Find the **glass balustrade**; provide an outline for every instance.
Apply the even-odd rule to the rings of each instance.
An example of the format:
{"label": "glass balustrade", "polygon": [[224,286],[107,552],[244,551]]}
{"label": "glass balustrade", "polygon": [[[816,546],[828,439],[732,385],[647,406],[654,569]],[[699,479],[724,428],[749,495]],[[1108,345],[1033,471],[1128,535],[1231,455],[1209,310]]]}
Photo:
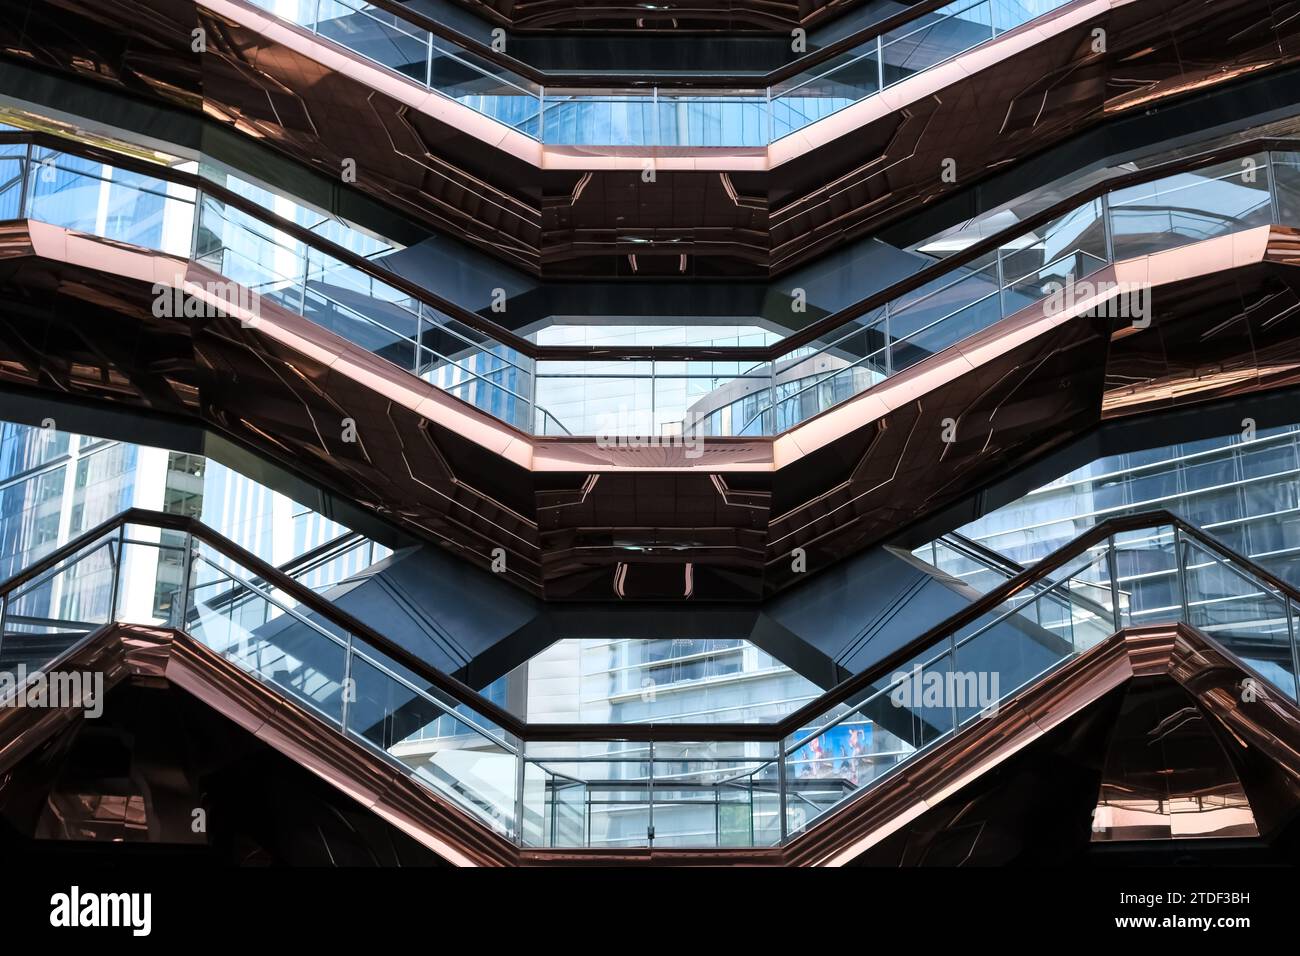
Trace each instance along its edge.
{"label": "glass balustrade", "polygon": [[[582,358],[559,360],[524,353],[384,281],[382,262],[369,271],[333,256],[207,193],[42,147],[0,146],[0,204],[16,215],[192,259],[251,293],[299,314],[516,428],[544,436],[584,435],[644,443],[682,444],[688,452],[708,437],[778,435],[1039,302],[1064,313],[1086,279],[1114,262],[1289,219],[1300,209],[1300,153],[1285,151],[1263,152],[1119,189],[1086,202],[968,262],[933,259],[934,278],[769,361],[697,360]],[[727,337],[724,329],[650,326],[622,332],[639,345],[677,337],[689,348],[779,342],[774,334],[747,327]],[[1121,318],[1145,290],[1099,290],[1114,296]]]}
{"label": "glass balustrade", "polygon": [[[775,360],[775,385],[754,408],[725,417],[715,410],[699,424],[701,434],[778,434],[1028,307],[1049,299],[1049,306],[1063,312],[1072,302],[1076,285],[1112,263],[1284,220],[1294,212],[1297,183],[1296,153],[1279,151],[1231,160],[1114,191],[1083,203],[1040,227],[1008,239],[991,252],[950,269],[925,284]],[[1117,315],[1138,306],[1128,298],[1144,290],[1093,290],[1118,297]]]}
{"label": "glass balustrade", "polygon": [[241,563],[239,552],[215,534],[164,530],[145,521],[119,524],[29,579],[0,590],[0,672],[33,674],[49,667],[110,621],[174,627],[507,837],[527,847],[768,847],[790,839],[930,748],[995,712],[1010,697],[1127,626],[1184,621],[1216,640],[1270,687],[1297,700],[1296,595],[1268,580],[1213,539],[1183,524],[1155,523],[1115,533],[1096,530],[1091,545],[1025,581],[972,620],[954,619],[904,662],[775,741],[756,724],[737,739],[669,740],[640,737],[637,723],[625,725],[619,739],[523,740],[310,604],[288,575],[259,573]]}
{"label": "glass balustrade", "polygon": [[461,48],[381,7],[358,0],[249,0],[253,4],[530,137],[549,144],[611,146],[761,147],[1067,4],[1071,0],[960,0],[915,18],[774,86],[748,90],[705,91],[674,88],[669,84],[626,90],[565,87],[562,74],[547,88],[481,56]]}

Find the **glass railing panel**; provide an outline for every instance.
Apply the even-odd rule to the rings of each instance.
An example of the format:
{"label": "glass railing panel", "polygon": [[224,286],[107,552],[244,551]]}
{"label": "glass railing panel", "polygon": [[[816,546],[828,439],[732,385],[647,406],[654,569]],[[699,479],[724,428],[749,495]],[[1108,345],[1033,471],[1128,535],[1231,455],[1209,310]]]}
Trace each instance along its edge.
{"label": "glass railing panel", "polygon": [[657,104],[652,90],[616,92],[547,89],[543,122],[543,141],[550,144],[579,145],[627,146],[657,143],[659,138]]}
{"label": "glass railing panel", "polygon": [[589,844],[590,792],[585,781],[570,778],[547,770],[544,766],[529,761],[525,763],[523,807],[524,811],[523,844],[530,847],[584,847]]}
{"label": "glass railing panel", "polygon": [[1187,598],[1187,622],[1214,639],[1268,680],[1294,698],[1297,690],[1292,638],[1293,621],[1289,616],[1286,596],[1230,559],[1184,535],[1181,539],[1182,568]]}
{"label": "glass railing panel", "polygon": [[1122,615],[1120,624],[1125,627],[1179,621],[1182,617],[1182,610],[1174,529],[1169,526],[1120,533],[1115,536],[1115,572],[1118,577]]}
{"label": "glass railing panel", "polygon": [[765,91],[713,94],[661,91],[657,101],[656,146],[765,146],[769,140],[768,115]]}
{"label": "glass railing panel", "polygon": [[[809,71],[766,89],[709,94],[667,89],[625,90],[553,89],[543,99],[541,86],[475,53],[437,37],[390,12],[359,0],[296,1],[254,0],[255,4],[530,136],[555,144],[600,145],[762,146],[878,92],[881,86],[909,77],[1062,4],[1065,0],[995,0],[961,0],[821,63]],[[879,51],[884,50],[883,74]]]}
{"label": "glass railing panel", "polygon": [[[889,364],[895,374],[932,356],[999,321],[1002,316],[1001,305],[998,294],[994,291],[943,316],[929,325],[901,335],[895,334],[895,343],[891,348]],[[923,316],[919,315],[900,316],[903,326],[912,325]],[[893,317],[891,313],[891,334],[894,329]],[[974,282],[970,291],[974,291]]]}
{"label": "glass railing panel", "polygon": [[417,350],[415,338],[418,333],[418,317],[397,304],[373,300],[367,303],[364,312],[350,307],[340,300],[309,287],[304,298],[303,315],[316,324],[409,372],[416,368]]}
{"label": "glass railing panel", "polygon": [[[651,747],[648,742],[633,741],[613,742],[580,741],[576,742],[532,742],[527,745],[528,763],[537,770],[524,776],[535,784],[526,791],[525,817],[555,822],[544,830],[541,845],[577,845],[616,848],[648,846],[652,815]],[[561,844],[559,840],[583,839],[583,844]]]}
{"label": "glass railing panel", "polygon": [[882,348],[833,371],[779,383],[776,392],[775,415],[763,421],[769,434],[787,430],[863,392],[885,379],[888,351]]}
{"label": "glass railing panel", "polygon": [[515,833],[518,757],[507,741],[485,731],[477,720],[455,713],[399,676],[368,651],[355,651],[350,666],[355,698],[348,702],[346,730],[407,768],[416,779],[449,798],[468,811],[507,833]]}
{"label": "glass railing panel", "polygon": [[478,66],[479,59],[466,51],[453,51],[434,38],[430,68],[430,82],[434,90],[535,139],[541,139],[543,121],[541,88],[530,81],[492,65]]}
{"label": "glass railing panel", "polygon": [[[1082,205],[1039,228],[1007,242],[1000,249],[1002,282],[1011,287],[1026,277],[1040,274],[1043,269],[1055,263],[1064,262],[1076,263],[1083,261],[1101,264],[1107,262],[1107,254],[1103,202],[1099,198]],[[1085,273],[1075,272],[1076,278]]]}
{"label": "glass railing panel", "polygon": [[0,145],[0,220],[17,220],[22,212],[24,190],[26,178],[26,146],[21,144]]}
{"label": "glass railing panel", "polygon": [[773,833],[779,841],[779,793],[774,763],[775,744],[702,742],[655,743],[653,805],[654,845],[658,847],[685,847],[690,846],[743,847],[774,844]]}
{"label": "glass railing panel", "polygon": [[[688,362],[658,361],[653,364],[654,375],[651,410],[647,420],[648,431],[632,430],[630,434],[672,439],[678,436],[691,439],[706,435],[739,434],[748,410],[755,410],[770,402],[771,368],[765,363],[759,365],[743,362]],[[621,433],[611,429],[610,434]]]}
{"label": "glass railing panel", "polygon": [[183,627],[185,570],[187,558],[187,535],[147,525],[129,524],[123,526],[117,545],[119,557],[119,570],[115,603],[117,621],[145,625]]}
{"label": "glass railing panel", "polygon": [[502,346],[490,350],[462,346],[462,350],[449,356],[421,346],[417,351],[418,374],[421,378],[461,400],[521,430],[528,431],[533,424],[535,408],[531,399],[532,380],[525,365],[512,359],[513,352]]}
{"label": "glass railing panel", "polygon": [[889,332],[891,341],[890,368],[893,373],[909,368],[973,333],[997,322],[1001,317],[995,262],[990,255],[961,270],[963,274],[943,276],[889,304]]}
{"label": "glass railing panel", "polygon": [[288,235],[209,196],[204,196],[200,204],[197,243],[192,256],[195,261],[252,292],[295,312],[302,312],[302,295],[306,265],[306,246]]}
{"label": "glass railing panel", "polygon": [[429,34],[390,12],[369,4],[347,0],[320,0],[320,10],[313,28],[318,34],[422,84],[426,83],[429,46]]}
{"label": "glass railing panel", "polygon": [[1008,316],[1044,298],[1059,295],[1063,308],[1077,281],[1105,266],[1107,260],[1082,250],[1075,250],[1059,258],[1050,264],[1008,283],[1003,292],[1003,313]]}
{"label": "glass railing panel", "polygon": [[115,570],[119,558],[115,533],[88,546],[12,592],[4,603],[4,624],[0,639],[0,672],[16,675],[23,671],[30,673],[46,666],[89,634],[111,620]]}
{"label": "glass railing panel", "polygon": [[944,688],[950,680],[951,660],[948,652],[930,650],[930,659],[923,664],[920,658],[910,667],[902,668],[882,681],[862,703],[830,725],[822,724],[812,732],[796,735],[797,745],[787,743],[785,765],[787,828],[793,835],[953,729],[954,712],[948,701],[933,692],[934,687]]}
{"label": "glass railing panel", "polygon": [[448,726],[463,723],[475,731],[496,741],[508,749],[517,751],[519,742],[517,738],[479,710],[439,687],[428,677],[407,667],[362,639],[353,637],[354,646],[372,663],[424,698],[441,706],[448,714]]}
{"label": "glass railing panel", "polygon": [[1262,153],[1242,160],[1235,160],[1114,191],[1108,196],[1115,260],[1127,259],[1269,223],[1272,217],[1269,187],[1268,155]]}
{"label": "glass railing panel", "polygon": [[200,544],[194,550],[190,597],[182,626],[193,638],[336,727],[341,727],[345,700],[347,634],[325,618],[303,614],[276,597],[284,593],[252,584],[253,575],[242,568],[227,570],[230,562],[215,563],[207,546]]}
{"label": "glass railing panel", "polygon": [[742,419],[745,425],[737,434],[771,434],[783,431],[879,383],[889,374],[885,309],[883,305],[854,322],[835,330],[807,345],[784,355],[776,362],[774,408],[770,399],[759,407],[746,409]]}
{"label": "glass railing panel", "polygon": [[1277,221],[1281,223],[1300,223],[1300,152],[1292,151],[1277,151],[1270,154],[1270,180],[1275,197]]}
{"label": "glass railing panel", "polygon": [[987,0],[960,0],[922,16],[882,36],[883,65],[885,85],[891,85],[944,61],[993,37],[992,4]]}
{"label": "glass railing panel", "polygon": [[539,360],[536,364],[536,401],[575,435],[650,436],[659,434],[655,430],[653,363],[646,361],[612,362],[564,362]]}
{"label": "glass railing panel", "polygon": [[872,38],[868,43],[835,57],[812,70],[770,87],[771,137],[773,141],[798,130],[879,91],[880,79],[877,42]]}
{"label": "glass railing panel", "polygon": [[1064,5],[1069,0],[993,0],[993,18],[995,33],[1002,34]]}
{"label": "glass railing panel", "polygon": [[[502,344],[486,334],[424,305],[421,309],[421,325],[418,374],[431,382],[454,392],[479,407],[526,431],[532,427],[534,360],[513,348]],[[543,421],[553,425],[544,409],[537,409]]]}
{"label": "glass railing panel", "polygon": [[186,257],[191,249],[195,194],[192,189],[42,147],[33,147],[27,178],[27,218],[124,243]]}
{"label": "glass railing panel", "polygon": [[1107,554],[1104,550],[1072,576],[999,617],[962,630],[956,640],[956,664],[948,692],[960,724],[995,708],[1000,701],[1066,660],[1096,645],[1116,631],[1109,587],[1090,580],[1107,567]]}

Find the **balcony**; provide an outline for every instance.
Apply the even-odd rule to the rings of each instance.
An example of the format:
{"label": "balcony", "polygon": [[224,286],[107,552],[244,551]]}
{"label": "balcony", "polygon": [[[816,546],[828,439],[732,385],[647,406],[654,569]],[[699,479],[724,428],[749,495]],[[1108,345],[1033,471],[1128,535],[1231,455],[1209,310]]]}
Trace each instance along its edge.
{"label": "balcony", "polygon": [[[962,752],[962,779],[971,779],[1130,678],[1163,673],[1181,683],[1239,738],[1286,762],[1272,734],[1295,719],[1299,593],[1193,527],[1162,511],[1111,520],[1089,531],[885,659],[774,724],[537,725],[521,722],[450,678],[420,663],[316,594],[193,520],[131,511],[91,530],[0,586],[0,662],[34,674],[84,652],[106,655],[98,640],[123,624],[128,660],[108,668],[117,681],[126,670],[175,681],[189,691],[255,722],[268,740],[333,779],[332,762],[344,762],[370,780],[397,774],[373,799],[390,817],[433,827],[420,835],[459,863],[529,857],[535,862],[606,858],[624,853],[708,852],[719,862],[744,859],[836,865],[878,841],[907,806],[952,790],[952,754]],[[135,598],[138,587],[154,597],[155,581],[139,569],[148,566],[182,568],[161,614]],[[1269,704],[1246,715],[1218,690],[1245,678],[1257,681]],[[1166,579],[1167,601],[1134,603],[1131,581]],[[239,686],[242,674],[283,702],[275,706]],[[1212,827],[1225,804],[1211,798],[1201,822]]]}

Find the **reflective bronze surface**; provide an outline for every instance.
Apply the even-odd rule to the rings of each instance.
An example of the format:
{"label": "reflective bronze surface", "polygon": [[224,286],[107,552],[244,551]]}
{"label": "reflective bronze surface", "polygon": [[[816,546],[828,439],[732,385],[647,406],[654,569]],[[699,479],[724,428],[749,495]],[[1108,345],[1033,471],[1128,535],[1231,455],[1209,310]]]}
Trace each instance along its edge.
{"label": "reflective bronze surface", "polygon": [[[707,439],[698,458],[681,446],[644,448],[527,436],[268,300],[257,317],[159,318],[152,315],[152,284],[221,282],[220,278],[193,264],[36,223],[12,223],[0,233],[0,382],[199,420],[428,540],[434,540],[486,568],[496,547],[505,548],[508,579],[542,596],[559,599],[757,600],[801,579],[791,555],[801,547],[811,573],[876,542],[1102,421],[1160,404],[1179,405],[1296,383],[1295,233],[1266,226],[1121,263],[1093,277],[1095,282],[1150,282],[1152,314],[1148,329],[1084,312],[1087,303],[1053,314],[1045,300],[774,439]],[[358,441],[345,441],[345,418],[355,422]]]}
{"label": "reflective bronze surface", "polygon": [[[918,755],[904,770],[886,778],[865,797],[851,801],[778,849],[520,850],[239,669],[180,632],[129,625],[107,626],[60,662],[62,669],[106,670],[106,688],[128,680],[175,687],[201,701],[456,865],[550,865],[579,864],[832,866],[846,864],[1114,690],[1135,679],[1160,675],[1176,681],[1195,701],[1199,720],[1212,720],[1214,734],[1228,734],[1238,748],[1267,763],[1292,786],[1283,799],[1292,812],[1300,802],[1300,709],[1279,694],[1244,701],[1239,689],[1250,673],[1201,633],[1182,624],[1133,628],[1115,635],[1004,701],[995,716],[974,722],[954,737]],[[6,747],[0,750],[0,771],[7,769],[80,714],[66,711],[7,708],[0,713]],[[1175,770],[1193,772],[1204,762],[1205,739],[1195,746],[1167,753]],[[1239,784],[1233,792],[1245,800],[1238,809],[1254,816],[1257,797]]]}
{"label": "reflective bronze surface", "polygon": [[821,0],[666,0],[652,4],[631,0],[458,0],[459,4],[489,21],[528,31],[554,30],[561,31],[612,29],[675,32],[691,30],[717,30],[786,31],[796,26],[810,27],[827,21],[861,5],[861,0],[834,3]]}
{"label": "reflective bronze surface", "polygon": [[[1295,747],[1300,729],[1300,709],[1279,694],[1246,703],[1241,700],[1240,686],[1251,674],[1198,630],[1180,624],[1129,629],[1109,638],[1063,668],[1038,681],[1001,706],[996,717],[975,722],[957,736],[918,757],[908,768],[873,790],[870,798],[853,801],[792,843],[784,861],[788,865],[843,865],[907,824],[1109,692],[1136,677],[1160,675],[1172,678],[1192,696],[1203,720],[1207,714],[1217,726],[1211,730],[1224,773],[1235,776],[1235,770],[1223,762],[1218,741],[1231,734],[1243,748],[1265,756],[1283,777],[1295,780],[1300,767]],[[1194,773],[1208,757],[1201,746],[1175,754],[1171,766],[1180,773]],[[1184,819],[1198,820],[1211,831],[1225,820],[1189,813]],[[1238,801],[1245,797],[1240,779],[1223,782]],[[1249,798],[1233,807],[1238,816],[1253,815],[1254,803]],[[1300,805],[1300,788],[1290,793],[1291,811]],[[1113,795],[1112,783],[1105,784],[1102,794]],[[1226,827],[1245,827],[1236,817]],[[1163,834],[1173,836],[1171,826]]]}
{"label": "reflective bronze surface", "polygon": [[[216,0],[198,9],[182,0],[53,4],[30,0],[24,16],[0,23],[0,48],[12,57],[142,92],[223,122],[335,177],[345,157],[357,161],[357,187],[439,230],[458,235],[522,268],[553,276],[763,276],[778,273],[879,227],[1093,124],[1296,59],[1300,19],[1278,15],[1264,0],[1229,0],[1213,5],[1161,0],[1076,3],[836,113],[766,149],[654,149],[547,147],[236,0]],[[190,29],[207,29],[208,53],[191,54]],[[1107,52],[1092,53],[1092,30],[1106,30]],[[942,161],[956,163],[957,183],[943,181]],[[648,158],[656,169],[653,182],[641,177]],[[142,18],[151,28],[135,35]]]}
{"label": "reflective bronze surface", "polygon": [[[105,691],[126,680],[180,688],[458,867],[514,863],[517,848],[374,755],[350,741],[245,672],[183,634],[164,629],[111,624],[56,665],[65,670],[105,672]],[[6,745],[0,752],[0,771],[9,769],[61,725],[84,718],[78,710],[2,708],[0,720]],[[76,838],[93,838],[93,834],[83,833]]]}

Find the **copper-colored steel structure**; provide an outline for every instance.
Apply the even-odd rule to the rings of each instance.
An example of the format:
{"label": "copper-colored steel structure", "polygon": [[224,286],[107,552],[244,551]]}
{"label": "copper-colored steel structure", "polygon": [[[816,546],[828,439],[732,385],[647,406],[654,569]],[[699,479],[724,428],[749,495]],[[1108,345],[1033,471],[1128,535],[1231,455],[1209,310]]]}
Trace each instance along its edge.
{"label": "copper-colored steel structure", "polygon": [[[697,459],[680,447],[604,447],[595,439],[549,439],[526,436],[303,318],[266,302],[257,317],[226,313],[210,318],[159,318],[152,315],[153,284],[206,286],[223,280],[197,265],[32,222],[5,227],[0,245],[0,287],[9,305],[0,324],[0,382],[201,421],[429,540],[438,541],[487,567],[494,547],[506,549],[509,579],[550,599],[685,599],[700,600],[758,599],[798,580],[788,555],[802,547],[815,570],[871,544],[1105,419],[1295,384],[1295,236],[1288,228],[1262,227],[1116,264],[1093,277],[1095,282],[1151,284],[1152,322],[1146,330],[1090,313],[1086,303],[1053,313],[1045,301],[1017,314],[774,439],[709,439]],[[957,422],[954,442],[938,441],[947,418]],[[355,422],[359,441],[343,441],[345,417]]]}
{"label": "copper-colored steel structure", "polygon": [[[1243,703],[1239,685],[1251,676],[1234,658],[1197,630],[1180,624],[1127,629],[1004,701],[994,716],[977,722],[928,750],[782,846],[762,849],[521,849],[286,699],[181,632],[133,625],[109,625],[56,663],[63,670],[104,672],[106,690],[126,680],[173,686],[198,699],[456,866],[609,864],[838,866],[849,862],[1128,681],[1138,677],[1164,676],[1177,682],[1237,746],[1258,752],[1276,765],[1282,778],[1290,782],[1292,803],[1300,803],[1300,753],[1290,744],[1300,733],[1300,709],[1278,693]],[[82,717],[78,710],[7,708],[0,712],[0,772],[12,768],[59,728]],[[1263,832],[1280,822],[1275,810],[1245,802]],[[1114,790],[1110,783],[1103,786],[1103,800]]]}
{"label": "copper-colored steel structure", "polygon": [[491,22],[510,26],[520,31],[623,29],[642,33],[648,31],[720,30],[785,31],[797,26],[811,27],[831,20],[861,5],[861,0],[831,3],[818,0],[795,2],[788,0],[667,0],[654,4],[598,0],[457,0],[461,5]]}
{"label": "copper-colored steel structure", "polygon": [[[1212,6],[1156,0],[1081,0],[840,111],[765,149],[616,149],[548,147],[237,0],[214,0],[206,7],[178,0],[120,0],[112,5],[67,3],[58,9],[36,4],[28,17],[0,26],[0,48],[25,61],[105,82],[195,111],[263,141],[334,178],[346,157],[364,171],[355,186],[435,228],[463,237],[515,265],[546,276],[775,275],[875,229],[1099,121],[1294,61],[1300,24],[1259,0],[1234,0]],[[104,60],[104,36],[121,36],[124,47],[117,60]],[[207,53],[189,53],[195,26],[207,30]],[[1093,53],[1090,39],[1098,28],[1110,38],[1105,53]],[[958,184],[941,176],[945,159],[956,164]],[[648,157],[656,170],[652,182],[641,176]]]}

